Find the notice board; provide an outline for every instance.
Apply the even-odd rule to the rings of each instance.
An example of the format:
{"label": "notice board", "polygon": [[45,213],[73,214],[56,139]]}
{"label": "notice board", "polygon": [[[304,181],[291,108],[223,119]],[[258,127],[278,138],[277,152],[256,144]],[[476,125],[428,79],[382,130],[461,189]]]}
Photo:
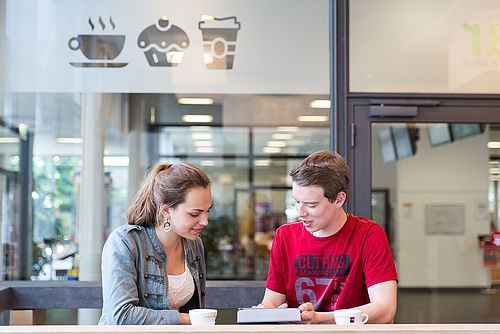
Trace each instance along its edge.
{"label": "notice board", "polygon": [[425,206],[425,230],[426,234],[452,234],[456,235],[465,233],[465,209],[463,204],[429,204]]}

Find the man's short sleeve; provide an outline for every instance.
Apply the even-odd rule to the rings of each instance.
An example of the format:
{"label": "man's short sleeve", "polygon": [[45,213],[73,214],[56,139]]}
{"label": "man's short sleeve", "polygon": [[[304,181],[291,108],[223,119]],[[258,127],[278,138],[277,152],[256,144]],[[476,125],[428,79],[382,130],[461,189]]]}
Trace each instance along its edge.
{"label": "man's short sleeve", "polygon": [[284,274],[284,268],[283,264],[286,260],[283,256],[282,251],[283,253],[282,234],[282,229],[278,228],[274,237],[271,249],[271,253],[270,260],[268,277],[266,283],[266,288],[278,293],[282,294],[286,294]]}
{"label": "man's short sleeve", "polygon": [[366,282],[366,286],[369,287],[375,284],[392,280],[398,280],[394,262],[391,253],[386,235],[383,229],[379,225],[375,224],[368,233],[366,238],[363,252],[364,270]]}

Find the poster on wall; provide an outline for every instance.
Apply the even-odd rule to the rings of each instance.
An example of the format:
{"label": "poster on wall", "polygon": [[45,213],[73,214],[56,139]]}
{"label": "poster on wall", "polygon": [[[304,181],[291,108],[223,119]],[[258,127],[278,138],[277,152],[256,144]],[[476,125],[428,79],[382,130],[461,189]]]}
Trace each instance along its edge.
{"label": "poster on wall", "polygon": [[429,204],[425,206],[425,228],[426,234],[434,235],[437,234],[465,234],[465,220],[464,215],[465,209],[463,204]]}
{"label": "poster on wall", "polygon": [[0,92],[54,92],[215,93],[264,93],[329,94],[329,1],[286,0],[264,1],[195,0],[187,2],[163,0],[136,1],[64,0],[26,1],[0,0],[4,12],[0,11],[0,17],[5,23],[5,34],[0,30],[1,58]]}

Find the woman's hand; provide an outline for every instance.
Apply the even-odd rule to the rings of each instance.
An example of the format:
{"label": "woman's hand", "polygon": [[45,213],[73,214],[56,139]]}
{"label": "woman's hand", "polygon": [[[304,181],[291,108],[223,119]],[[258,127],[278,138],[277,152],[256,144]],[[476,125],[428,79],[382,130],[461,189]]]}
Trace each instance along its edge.
{"label": "woman's hand", "polygon": [[185,313],[180,313],[181,320],[181,324],[184,325],[189,325],[191,324],[189,314]]}

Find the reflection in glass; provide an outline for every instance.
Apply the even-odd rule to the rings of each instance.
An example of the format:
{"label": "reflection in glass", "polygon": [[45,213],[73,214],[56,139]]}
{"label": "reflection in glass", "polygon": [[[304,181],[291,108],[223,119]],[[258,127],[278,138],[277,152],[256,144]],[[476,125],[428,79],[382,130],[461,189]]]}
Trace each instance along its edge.
{"label": "reflection in glass", "polygon": [[[212,181],[213,206],[209,218],[209,225],[203,231],[201,236],[204,242],[207,261],[207,272],[210,279],[265,279],[267,275],[271,242],[277,227],[296,218],[293,214],[294,205],[291,199],[291,181],[288,174],[310,151],[328,148],[328,130],[308,128],[289,128],[280,131],[273,127],[268,128],[256,127],[208,127],[154,126],[155,131],[149,134],[153,140],[158,140],[159,155],[150,154],[150,159],[169,163],[184,162],[191,163],[201,167],[205,171]],[[282,147],[288,154],[284,156],[280,154],[271,154],[262,152],[263,147],[274,142],[286,142]],[[198,147],[210,147],[212,152],[199,152]],[[294,154],[287,147],[290,142],[296,149]],[[314,132],[317,138],[313,140],[307,140]],[[206,146],[198,146],[197,142],[207,142]],[[291,134],[300,133],[299,137]]]}
{"label": "reflection in glass", "polygon": [[429,124],[428,127],[428,131],[429,141],[431,146],[436,146],[451,142],[452,139],[448,123],[443,123],[445,124]]}
{"label": "reflection in glass", "polygon": [[411,135],[408,127],[404,124],[393,124],[392,127],[394,142],[396,148],[396,152],[398,159],[401,159],[412,156],[415,152],[414,136]]}
{"label": "reflection in glass", "polygon": [[396,152],[392,135],[391,127],[386,127],[378,130],[377,135],[378,140],[379,144],[381,157],[384,164],[396,161]]}
{"label": "reflection in glass", "polygon": [[453,139],[453,140],[457,140],[475,135],[479,134],[484,131],[480,124],[474,123],[453,123],[452,125],[451,123],[451,128]]}

